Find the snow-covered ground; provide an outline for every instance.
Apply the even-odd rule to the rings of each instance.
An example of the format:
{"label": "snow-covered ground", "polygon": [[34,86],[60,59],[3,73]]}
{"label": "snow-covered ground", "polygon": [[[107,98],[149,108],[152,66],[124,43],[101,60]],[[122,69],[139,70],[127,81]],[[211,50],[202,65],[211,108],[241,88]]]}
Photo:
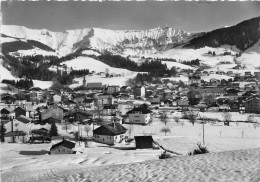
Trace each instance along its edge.
{"label": "snow-covered ground", "polygon": [[100,61],[93,59],[94,58],[80,56],[80,57],[61,63],[67,65],[68,68],[73,68],[73,70],[88,69],[90,70],[88,71],[95,71],[96,73],[101,72],[106,72],[106,69],[108,69],[109,73],[123,74],[127,75],[132,73],[133,72],[126,69],[118,68],[111,67],[105,64]]}
{"label": "snow-covered ground", "polygon": [[[176,49],[178,48],[168,50],[166,51],[155,54],[150,54],[144,55],[146,54],[142,55],[146,57],[159,58],[170,58],[175,59],[178,61],[188,61],[198,59],[202,60],[202,63],[204,63],[214,68],[218,67],[219,63],[222,62],[226,62],[233,63],[234,57],[235,56],[227,55],[226,56],[220,55],[227,51],[234,55],[237,53],[237,50],[232,48],[232,50],[227,46],[223,46],[219,48],[203,47],[205,48],[195,49]],[[252,68],[250,67],[255,68],[260,66],[260,54],[259,52],[255,52],[249,51],[250,52],[243,53],[241,57],[237,58],[238,62],[242,62],[240,63],[243,64],[248,65],[250,69]],[[209,51],[213,52],[213,50],[216,54],[216,56],[207,55]],[[222,71],[226,71],[221,69],[220,69]]]}
{"label": "snow-covered ground", "polygon": [[83,53],[81,54],[90,55],[100,56],[101,54],[95,51],[91,50],[85,50],[81,52]]}
{"label": "snow-covered ground", "polygon": [[[95,75],[93,76],[85,76],[86,82],[86,83],[97,82],[101,82],[103,86],[104,85],[117,85],[121,87],[126,85],[126,81],[135,77],[136,75],[136,73],[130,73],[129,71],[128,75],[127,75],[123,77],[114,77],[108,78]],[[85,77],[79,77],[81,78],[77,78],[73,80],[79,83],[75,83],[69,86],[72,88],[74,88],[83,85],[83,78]]]}
{"label": "snow-covered ground", "polygon": [[3,66],[3,61],[1,57],[0,59],[0,81],[1,83],[3,79],[17,80],[17,78],[16,78],[12,75],[10,71]]}
{"label": "snow-covered ground", "polygon": [[34,87],[38,87],[42,89],[47,89],[52,86],[53,82],[51,81],[47,81],[33,80],[33,83]]}
{"label": "snow-covered ground", "polygon": [[48,56],[60,56],[56,53],[51,51],[47,51],[37,48],[33,48],[35,49],[24,50],[20,50],[16,52],[10,52],[9,54],[15,57],[33,56],[37,55]]}
{"label": "snow-covered ground", "polygon": [[71,166],[66,168],[58,168],[39,171],[40,170],[33,170],[29,172],[21,171],[17,172],[14,177],[12,172],[7,172],[2,175],[2,179],[17,181],[86,181],[114,182],[131,181],[159,181],[170,182],[174,181],[178,182],[183,181],[187,182],[202,181],[217,181],[224,182],[229,181],[246,182],[259,181],[260,177],[259,169],[260,163],[260,149],[247,149],[249,150],[234,151],[201,155],[191,156],[175,157],[171,159],[163,160],[155,160],[131,164],[115,165],[110,166],[86,168],[82,166],[78,167]]}
{"label": "snow-covered ground", "polygon": [[190,79],[186,76],[181,76],[179,77],[168,77],[162,78],[162,80],[167,79],[171,80],[172,81],[182,81],[187,84],[188,84],[189,80]]}
{"label": "snow-covered ground", "polygon": [[[259,170],[260,162],[258,159],[260,155],[259,149],[253,150],[249,148],[260,148],[260,127],[255,127],[250,123],[231,123],[230,126],[223,126],[223,123],[210,124],[210,123],[204,125],[205,133],[205,145],[209,149],[210,154],[195,156],[187,156],[187,153],[196,147],[197,143],[202,143],[202,134],[203,128],[202,124],[196,123],[194,126],[187,121],[181,119],[179,123],[176,123],[173,118],[181,114],[177,112],[172,114],[168,113],[168,121],[167,126],[172,131],[165,136],[160,130],[165,125],[158,119],[158,115],[155,114],[152,124],[147,126],[133,125],[132,132],[126,132],[128,136],[152,135],[155,141],[167,149],[186,156],[177,156],[172,159],[164,160],[157,159],[163,150],[144,149],[142,150],[121,150],[92,142],[87,143],[89,147],[84,147],[77,144],[76,149],[84,153],[73,155],[66,154],[62,155],[46,155],[52,144],[1,144],[1,174],[4,181],[40,181],[72,181],[76,180],[107,181],[127,181],[131,180],[140,181],[146,181],[150,179],[157,181],[197,181],[202,179],[206,181],[216,179],[220,181],[252,181],[253,177],[258,174],[253,172]],[[74,126],[67,132],[63,130],[61,125],[58,125],[59,133],[65,136],[72,136],[68,133],[74,131],[78,131],[78,126]],[[243,116],[238,114],[232,113],[233,118]],[[207,117],[214,115],[214,113],[208,113]],[[223,151],[240,150],[242,151],[226,152]],[[110,177],[102,178],[109,173]],[[82,136],[87,136],[85,131]],[[129,125],[124,124],[127,129]],[[248,117],[245,114],[244,118]],[[89,135],[92,136],[92,131]],[[172,170],[168,171],[169,167]],[[248,149],[243,151],[242,149]],[[247,172],[251,172],[251,175]],[[170,175],[176,175],[175,177]]]}
{"label": "snow-covered ground", "polygon": [[193,70],[196,68],[187,65],[176,62],[166,61],[162,61],[163,64],[166,64],[168,69],[171,69],[173,67],[184,69],[189,69]]}

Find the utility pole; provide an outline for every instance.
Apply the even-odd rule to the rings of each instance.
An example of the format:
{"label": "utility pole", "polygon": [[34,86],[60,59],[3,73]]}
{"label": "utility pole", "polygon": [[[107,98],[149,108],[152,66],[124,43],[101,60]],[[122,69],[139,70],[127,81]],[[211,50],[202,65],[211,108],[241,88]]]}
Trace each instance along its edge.
{"label": "utility pole", "polygon": [[205,141],[204,132],[204,126],[205,122],[203,121],[202,125],[203,123],[203,145],[205,145]]}

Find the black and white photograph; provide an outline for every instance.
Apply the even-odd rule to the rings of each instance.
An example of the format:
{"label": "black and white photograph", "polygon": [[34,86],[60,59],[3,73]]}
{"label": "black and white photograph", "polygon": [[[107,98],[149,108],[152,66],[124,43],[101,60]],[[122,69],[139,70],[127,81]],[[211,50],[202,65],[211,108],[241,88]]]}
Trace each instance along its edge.
{"label": "black and white photograph", "polygon": [[5,182],[231,182],[260,182],[260,2],[256,1],[124,1],[103,0],[85,1],[60,1],[52,0],[26,1],[10,0],[1,2],[0,41],[0,136],[1,140],[0,157],[0,181]]}

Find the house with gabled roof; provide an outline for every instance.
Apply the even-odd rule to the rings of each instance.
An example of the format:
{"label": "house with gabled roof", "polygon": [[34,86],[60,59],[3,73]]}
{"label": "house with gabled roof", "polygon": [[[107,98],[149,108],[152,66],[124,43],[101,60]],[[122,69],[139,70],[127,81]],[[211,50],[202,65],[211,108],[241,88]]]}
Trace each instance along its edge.
{"label": "house with gabled roof", "polygon": [[[32,119],[29,118],[23,115],[20,115],[19,117],[10,120],[5,123],[6,131],[7,133],[10,132],[10,136],[13,136],[12,141],[16,141],[15,137],[17,136],[19,140],[19,136],[22,136],[23,136],[23,140],[21,141],[27,141],[29,139],[29,135],[31,130],[31,125]],[[21,134],[22,131],[22,135],[20,135],[19,135],[19,132]],[[18,133],[15,133],[16,132],[18,132]],[[24,134],[25,132],[25,136]]]}
{"label": "house with gabled roof", "polygon": [[129,115],[129,119],[128,123],[135,124],[141,124],[145,125],[148,124],[151,118],[151,115],[152,111],[145,107],[134,107],[133,109],[127,112],[128,117]]}
{"label": "house with gabled roof", "polygon": [[50,149],[50,154],[73,154],[73,147],[74,149],[76,144],[73,142],[63,139],[62,141],[58,143],[53,145]]}
{"label": "house with gabled roof", "polygon": [[127,129],[120,124],[115,122],[113,122],[113,123],[101,125],[101,126],[97,128],[93,131],[94,141],[98,143],[103,143],[109,145],[113,145],[116,143],[118,143],[124,140]]}
{"label": "house with gabled roof", "polygon": [[13,107],[6,107],[2,109],[1,108],[0,114],[1,112],[1,119],[4,119],[9,120],[11,117],[11,119],[15,118],[15,114],[14,109]]}
{"label": "house with gabled roof", "polygon": [[18,116],[22,115],[26,116],[26,109],[24,107],[18,106],[19,107],[15,108],[14,113],[15,111],[15,117],[20,117]]}

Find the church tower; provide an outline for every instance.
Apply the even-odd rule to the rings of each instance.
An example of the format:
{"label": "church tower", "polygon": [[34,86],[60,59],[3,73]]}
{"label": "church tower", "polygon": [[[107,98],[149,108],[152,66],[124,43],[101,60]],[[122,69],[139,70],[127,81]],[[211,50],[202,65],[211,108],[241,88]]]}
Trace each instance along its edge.
{"label": "church tower", "polygon": [[85,75],[83,81],[83,86],[86,87],[86,82]]}

